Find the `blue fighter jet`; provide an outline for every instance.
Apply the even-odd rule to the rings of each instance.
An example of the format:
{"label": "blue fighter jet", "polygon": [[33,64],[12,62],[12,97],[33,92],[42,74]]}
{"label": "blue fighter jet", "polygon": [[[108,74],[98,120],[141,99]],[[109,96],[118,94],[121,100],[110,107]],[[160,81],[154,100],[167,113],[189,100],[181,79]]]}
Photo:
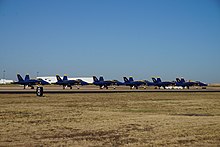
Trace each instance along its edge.
{"label": "blue fighter jet", "polygon": [[180,86],[184,88],[187,87],[185,88],[189,89],[189,87],[194,86],[197,84],[194,82],[190,82],[192,81],[187,82],[183,79],[185,78],[178,79],[180,78],[176,78],[175,86],[176,84],[176,86]]}
{"label": "blue fighter jet", "polygon": [[153,83],[154,81],[155,86],[158,86],[159,88],[163,87],[165,89],[167,86],[171,86],[175,85],[175,82],[166,81],[162,82],[163,81],[159,78],[155,79],[157,78],[152,77]]}
{"label": "blue fighter jet", "polygon": [[34,86],[32,85],[39,85],[37,84],[45,85],[49,84],[49,83],[41,79],[42,80],[38,79],[40,80],[32,79],[29,78],[31,77],[27,74],[25,77],[25,78],[24,80],[20,74],[17,74],[18,81],[13,83],[14,84],[19,84],[24,86],[24,90],[26,87],[27,86],[32,88],[30,89],[34,89]]}
{"label": "blue fighter jet", "polygon": [[80,79],[76,79],[76,80],[81,86],[88,85],[90,84]]}
{"label": "blue fighter jet", "polygon": [[130,89],[134,88],[138,89],[139,86],[146,85],[145,81],[133,81],[135,80],[131,77],[130,76],[128,81],[127,77],[123,77],[124,81],[124,85],[129,86],[130,86]]}
{"label": "blue fighter jet", "polygon": [[[42,79],[37,79],[38,83],[38,84],[43,85],[49,85],[51,84],[46,81]],[[25,80],[31,80],[29,75],[28,74],[25,76]],[[32,80],[34,80],[33,78]]]}
{"label": "blue fighter jet", "polygon": [[146,85],[149,86],[155,86],[157,85],[153,82],[151,82],[147,80],[145,80]]}
{"label": "blue fighter jet", "polygon": [[182,86],[183,88],[187,87],[188,90],[190,88],[188,87],[195,86],[199,86],[205,88],[207,85],[208,87],[208,84],[198,81],[192,82],[194,81],[190,81],[186,82],[184,78],[178,79],[180,78],[176,78],[176,86]]}
{"label": "blue fighter jet", "polygon": [[100,87],[100,89],[106,88],[107,90],[108,88],[108,86],[113,85],[113,81],[105,81],[103,77],[101,75],[99,79],[95,76],[93,76],[93,84]]}
{"label": "blue fighter jet", "polygon": [[195,85],[205,88],[207,85],[208,87],[208,84],[198,81],[194,82],[197,84]]}
{"label": "blue fighter jet", "polygon": [[[66,87],[70,87],[71,90],[72,88],[73,85],[78,85],[79,83],[79,81],[73,80],[68,80],[67,75],[64,75],[63,79],[63,81],[59,75],[56,75],[57,81],[55,84],[60,85],[64,86],[63,87],[64,90]],[[77,87],[78,89],[80,88],[78,87]]]}
{"label": "blue fighter jet", "polygon": [[112,80],[113,84],[114,85],[119,86],[124,85],[124,83],[117,80]]}

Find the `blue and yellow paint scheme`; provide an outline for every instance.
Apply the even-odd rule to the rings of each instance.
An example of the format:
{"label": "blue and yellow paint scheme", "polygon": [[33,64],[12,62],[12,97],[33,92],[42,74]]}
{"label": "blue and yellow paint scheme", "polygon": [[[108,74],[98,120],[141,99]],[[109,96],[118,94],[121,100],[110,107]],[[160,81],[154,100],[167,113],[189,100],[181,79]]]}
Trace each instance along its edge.
{"label": "blue and yellow paint scheme", "polygon": [[163,87],[164,89],[168,86],[174,86],[175,84],[175,82],[166,81],[162,81],[160,77],[157,77],[157,79],[154,77],[152,77],[152,80],[154,84],[154,86],[156,86],[160,88]]}
{"label": "blue and yellow paint scheme", "polygon": [[79,81],[75,80],[68,80],[67,75],[64,75],[63,79],[60,79],[62,78],[58,75],[56,75],[57,81],[55,84],[60,85],[64,86],[63,87],[64,90],[66,87],[69,87],[71,90],[73,85],[78,85],[81,83]]}
{"label": "blue and yellow paint scheme", "polygon": [[107,89],[109,88],[107,87],[114,84],[114,82],[112,81],[105,81],[103,77],[104,76],[100,76],[99,80],[96,76],[93,76],[93,84],[100,87],[100,89],[106,88]]}
{"label": "blue and yellow paint scheme", "polygon": [[144,81],[134,81],[133,77],[129,77],[129,80],[127,77],[123,77],[124,81],[124,85],[129,86],[130,86],[130,89],[134,88],[138,89],[139,85],[140,86],[146,85],[146,82]]}
{"label": "blue and yellow paint scheme", "polygon": [[24,90],[26,87],[27,86],[32,88],[30,89],[34,89],[34,85],[48,85],[49,83],[41,79],[30,79],[30,77],[28,73],[25,77],[25,79],[23,79],[21,75],[18,73],[17,75],[18,81],[17,82],[13,82],[13,84],[19,84],[24,86]]}

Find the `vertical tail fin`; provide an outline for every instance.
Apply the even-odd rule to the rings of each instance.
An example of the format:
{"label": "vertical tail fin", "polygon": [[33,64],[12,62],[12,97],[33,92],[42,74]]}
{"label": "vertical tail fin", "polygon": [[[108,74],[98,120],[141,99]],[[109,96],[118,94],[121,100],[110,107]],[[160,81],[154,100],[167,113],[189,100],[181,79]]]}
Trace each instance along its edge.
{"label": "vertical tail fin", "polygon": [[56,74],[57,81],[59,82],[63,81],[58,74],[57,76]]}
{"label": "vertical tail fin", "polygon": [[123,77],[124,81],[124,82],[128,82],[130,81],[126,78],[128,77]]}
{"label": "vertical tail fin", "polygon": [[129,81],[132,82],[134,81],[133,77],[129,77]]}
{"label": "vertical tail fin", "polygon": [[100,76],[99,81],[104,81],[104,80],[103,76]]}
{"label": "vertical tail fin", "polygon": [[93,76],[93,80],[94,82],[98,82],[99,81],[96,76]]}
{"label": "vertical tail fin", "polygon": [[19,81],[24,81],[20,74],[17,74],[18,81],[21,82]]}
{"label": "vertical tail fin", "polygon": [[68,80],[67,75],[64,75],[63,80],[63,81],[67,81]]}
{"label": "vertical tail fin", "polygon": [[179,83],[181,83],[181,80],[178,78],[176,78],[176,81]]}
{"label": "vertical tail fin", "polygon": [[162,79],[158,77],[157,80],[158,83],[163,82],[160,80]]}
{"label": "vertical tail fin", "polygon": [[155,83],[157,83],[157,82],[156,78],[152,77],[152,81]]}
{"label": "vertical tail fin", "polygon": [[181,82],[184,83],[185,81],[185,79],[183,78],[181,78]]}
{"label": "vertical tail fin", "polygon": [[30,77],[28,73],[25,77],[25,81],[28,80],[30,80]]}

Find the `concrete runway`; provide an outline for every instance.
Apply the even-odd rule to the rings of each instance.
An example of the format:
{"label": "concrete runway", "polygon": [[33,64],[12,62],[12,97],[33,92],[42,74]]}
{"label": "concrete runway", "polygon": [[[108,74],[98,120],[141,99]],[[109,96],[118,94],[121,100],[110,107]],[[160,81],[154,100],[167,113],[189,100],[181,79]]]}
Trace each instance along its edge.
{"label": "concrete runway", "polygon": [[[74,86],[73,89],[68,89],[70,88],[64,89],[62,89],[62,86],[57,86],[53,85],[49,86],[44,86],[44,93],[58,94],[79,93],[126,93],[145,92],[179,92],[220,92],[220,87],[207,87],[207,89],[203,89],[200,87],[193,87],[189,89],[154,89],[154,87],[147,87],[145,90],[144,87],[140,87],[139,89],[130,89],[129,87],[123,86],[116,87],[116,89],[112,88],[114,87],[109,87],[109,89],[100,89],[98,88],[100,87],[91,85],[92,86],[84,86],[78,87],[81,89],[76,89],[78,88]],[[23,86],[5,85],[1,85],[0,88],[0,94],[25,94],[36,93],[36,87],[34,89],[26,88],[28,89],[23,89]]]}

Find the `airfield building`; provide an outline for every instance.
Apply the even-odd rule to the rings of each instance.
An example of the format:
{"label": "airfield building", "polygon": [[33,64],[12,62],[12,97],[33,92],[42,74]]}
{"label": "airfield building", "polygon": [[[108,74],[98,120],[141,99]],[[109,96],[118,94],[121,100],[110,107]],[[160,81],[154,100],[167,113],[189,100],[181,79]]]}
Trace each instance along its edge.
{"label": "airfield building", "polygon": [[[56,76],[40,76],[42,77],[37,77],[37,79],[41,79],[48,82],[48,83],[52,84],[57,82]],[[79,79],[84,81],[88,83],[93,83],[93,78],[91,77],[80,77],[70,78],[72,77],[69,78],[68,76],[68,80],[75,80]],[[63,77],[60,78],[63,79]]]}
{"label": "airfield building", "polygon": [[13,80],[1,79],[0,80],[0,84],[9,84],[13,82]]}

